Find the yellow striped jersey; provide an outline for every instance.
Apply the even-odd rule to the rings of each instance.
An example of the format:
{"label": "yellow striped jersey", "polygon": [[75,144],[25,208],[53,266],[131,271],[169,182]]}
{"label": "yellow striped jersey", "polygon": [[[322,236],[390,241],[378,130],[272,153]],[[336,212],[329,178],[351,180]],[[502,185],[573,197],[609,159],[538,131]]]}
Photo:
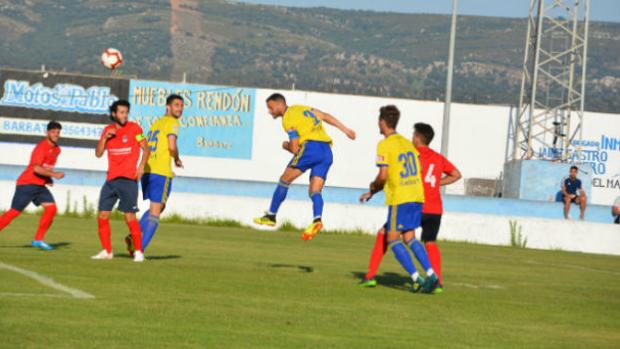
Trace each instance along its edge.
{"label": "yellow striped jersey", "polygon": [[180,125],[178,119],[173,116],[166,115],[155,121],[150,127],[148,135],[148,143],[151,153],[144,171],[147,173],[151,173],[173,178],[172,165],[172,158],[169,149],[168,135],[174,135],[178,137]]}
{"label": "yellow striped jersey", "polygon": [[378,143],[376,164],[381,167],[385,166],[388,167],[388,178],[384,189],[386,198],[385,205],[398,205],[411,202],[424,203],[424,190],[421,175],[422,170],[419,160],[419,152],[408,139],[399,134],[395,133],[387,137]]}
{"label": "yellow striped jersey", "polygon": [[318,141],[332,144],[332,140],[325,131],[322,120],[316,116],[311,107],[299,105],[294,105],[288,107],[282,119],[282,124],[284,131],[288,133],[290,140],[299,139],[300,146],[307,141]]}

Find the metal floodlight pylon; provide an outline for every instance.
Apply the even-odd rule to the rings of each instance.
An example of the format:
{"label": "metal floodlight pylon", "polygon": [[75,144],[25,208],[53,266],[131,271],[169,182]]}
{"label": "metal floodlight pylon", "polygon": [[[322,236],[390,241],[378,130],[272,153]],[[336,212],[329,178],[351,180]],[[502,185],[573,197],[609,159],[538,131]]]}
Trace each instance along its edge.
{"label": "metal floodlight pylon", "polygon": [[585,92],[588,40],[589,10],[589,0],[530,0],[521,88],[518,107],[512,137],[512,160],[527,159],[535,159],[565,161],[579,156],[581,146]]}

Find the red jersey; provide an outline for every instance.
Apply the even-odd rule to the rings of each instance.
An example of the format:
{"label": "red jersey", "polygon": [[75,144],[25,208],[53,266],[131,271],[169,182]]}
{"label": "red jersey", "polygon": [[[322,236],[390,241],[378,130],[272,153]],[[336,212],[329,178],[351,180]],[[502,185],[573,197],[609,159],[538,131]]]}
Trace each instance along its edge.
{"label": "red jersey", "polygon": [[420,147],[416,149],[420,152],[420,161],[422,168],[422,174],[424,187],[425,201],[423,207],[423,213],[434,214],[443,214],[443,209],[440,188],[440,181],[444,173],[445,174],[449,174],[457,168],[442,155],[427,147]]}
{"label": "red jersey", "polygon": [[17,180],[17,185],[38,185],[43,186],[52,182],[52,178],[39,175],[34,172],[34,166],[37,165],[41,166],[47,169],[53,169],[57,161],[57,159],[61,151],[59,146],[51,143],[47,138],[36,145],[32,152],[30,161],[27,167]]}
{"label": "red jersey", "polygon": [[124,126],[117,128],[116,124],[108,125],[102,132],[101,139],[109,129],[116,129],[116,133],[114,137],[110,138],[106,143],[105,149],[107,150],[108,162],[108,171],[106,180],[111,180],[122,177],[135,180],[137,176],[137,166],[140,155],[140,143],[144,138],[142,129],[137,123],[128,121]]}

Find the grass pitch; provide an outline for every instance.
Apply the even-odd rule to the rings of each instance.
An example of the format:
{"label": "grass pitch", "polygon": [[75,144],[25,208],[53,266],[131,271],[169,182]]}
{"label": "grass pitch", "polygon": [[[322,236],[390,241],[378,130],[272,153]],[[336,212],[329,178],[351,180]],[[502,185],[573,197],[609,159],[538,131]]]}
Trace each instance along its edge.
{"label": "grass pitch", "polygon": [[134,264],[124,252],[122,241],[126,229],[122,221],[112,221],[113,242],[117,257],[111,261],[92,261],[88,258],[100,250],[94,219],[58,217],[47,237],[59,247],[54,251],[44,252],[28,247],[38,220],[38,216],[24,215],[0,233],[0,262],[38,273],[66,286],[93,294],[95,299],[77,299],[13,271],[0,268],[0,348],[109,348],[132,347],[157,348],[533,348],[617,348],[620,344],[620,258],[555,251],[544,251],[454,243],[441,243],[446,293],[439,295],[409,294],[405,285],[407,279],[390,252],[385,258],[379,276],[380,285],[375,289],[359,289],[357,284],[365,269],[374,237],[358,235],[320,235],[310,243],[301,241],[297,232],[261,232],[249,229],[166,223],[161,225],[147,254],[148,260],[143,264]]}

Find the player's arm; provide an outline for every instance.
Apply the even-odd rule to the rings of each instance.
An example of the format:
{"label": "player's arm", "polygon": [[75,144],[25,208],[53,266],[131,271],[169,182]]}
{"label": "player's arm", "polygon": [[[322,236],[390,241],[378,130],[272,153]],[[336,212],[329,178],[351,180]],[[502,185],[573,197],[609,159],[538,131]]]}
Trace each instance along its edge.
{"label": "player's arm", "polygon": [[565,181],[563,180],[562,182],[561,189],[563,196],[569,196],[568,192],[566,190]]}
{"label": "player's arm", "polygon": [[174,134],[170,134],[166,137],[168,137],[168,141],[169,151],[171,156],[174,160],[175,166],[181,168],[183,168],[183,164],[180,158],[180,157],[177,144],[177,136]]}
{"label": "player's arm", "polygon": [[299,137],[298,131],[292,128],[286,131],[289,137],[289,141],[284,141],[282,145],[283,149],[290,152],[295,155],[299,152],[300,148]]}
{"label": "player's arm", "polygon": [[103,155],[105,151],[105,147],[108,140],[115,136],[116,132],[116,128],[110,128],[105,131],[105,132],[100,139],[97,144],[95,152],[96,157],[99,158]]}
{"label": "player's arm", "polygon": [[64,173],[55,171],[53,169],[47,168],[43,166],[45,154],[44,152],[38,151],[38,149],[35,149],[32,154],[31,161],[33,165],[33,172],[38,175],[44,177],[60,179],[64,177]]}
{"label": "player's arm", "polygon": [[450,172],[446,173],[445,174],[440,180],[440,186],[448,185],[453,183],[457,181],[462,178],[462,176],[459,170],[455,168]]}
{"label": "player's arm", "polygon": [[616,205],[612,206],[612,215],[620,216],[620,206],[614,206]]}
{"label": "player's arm", "polygon": [[360,202],[365,202],[369,200],[377,193],[383,190],[388,177],[388,166],[380,166],[379,171],[374,181],[370,183],[369,191],[364,194],[360,197]]}
{"label": "player's arm", "polygon": [[330,125],[334,126],[342,132],[349,138],[355,141],[356,135],[355,131],[345,126],[342,122],[332,115],[328,113],[323,112],[317,109],[312,109],[312,111],[317,117],[325,122]]}
{"label": "player's arm", "polygon": [[148,160],[150,156],[150,147],[148,146],[148,142],[146,138],[142,135],[140,135],[139,145],[142,150],[142,157],[137,169],[137,180],[141,180],[140,179],[144,173],[144,169]]}

